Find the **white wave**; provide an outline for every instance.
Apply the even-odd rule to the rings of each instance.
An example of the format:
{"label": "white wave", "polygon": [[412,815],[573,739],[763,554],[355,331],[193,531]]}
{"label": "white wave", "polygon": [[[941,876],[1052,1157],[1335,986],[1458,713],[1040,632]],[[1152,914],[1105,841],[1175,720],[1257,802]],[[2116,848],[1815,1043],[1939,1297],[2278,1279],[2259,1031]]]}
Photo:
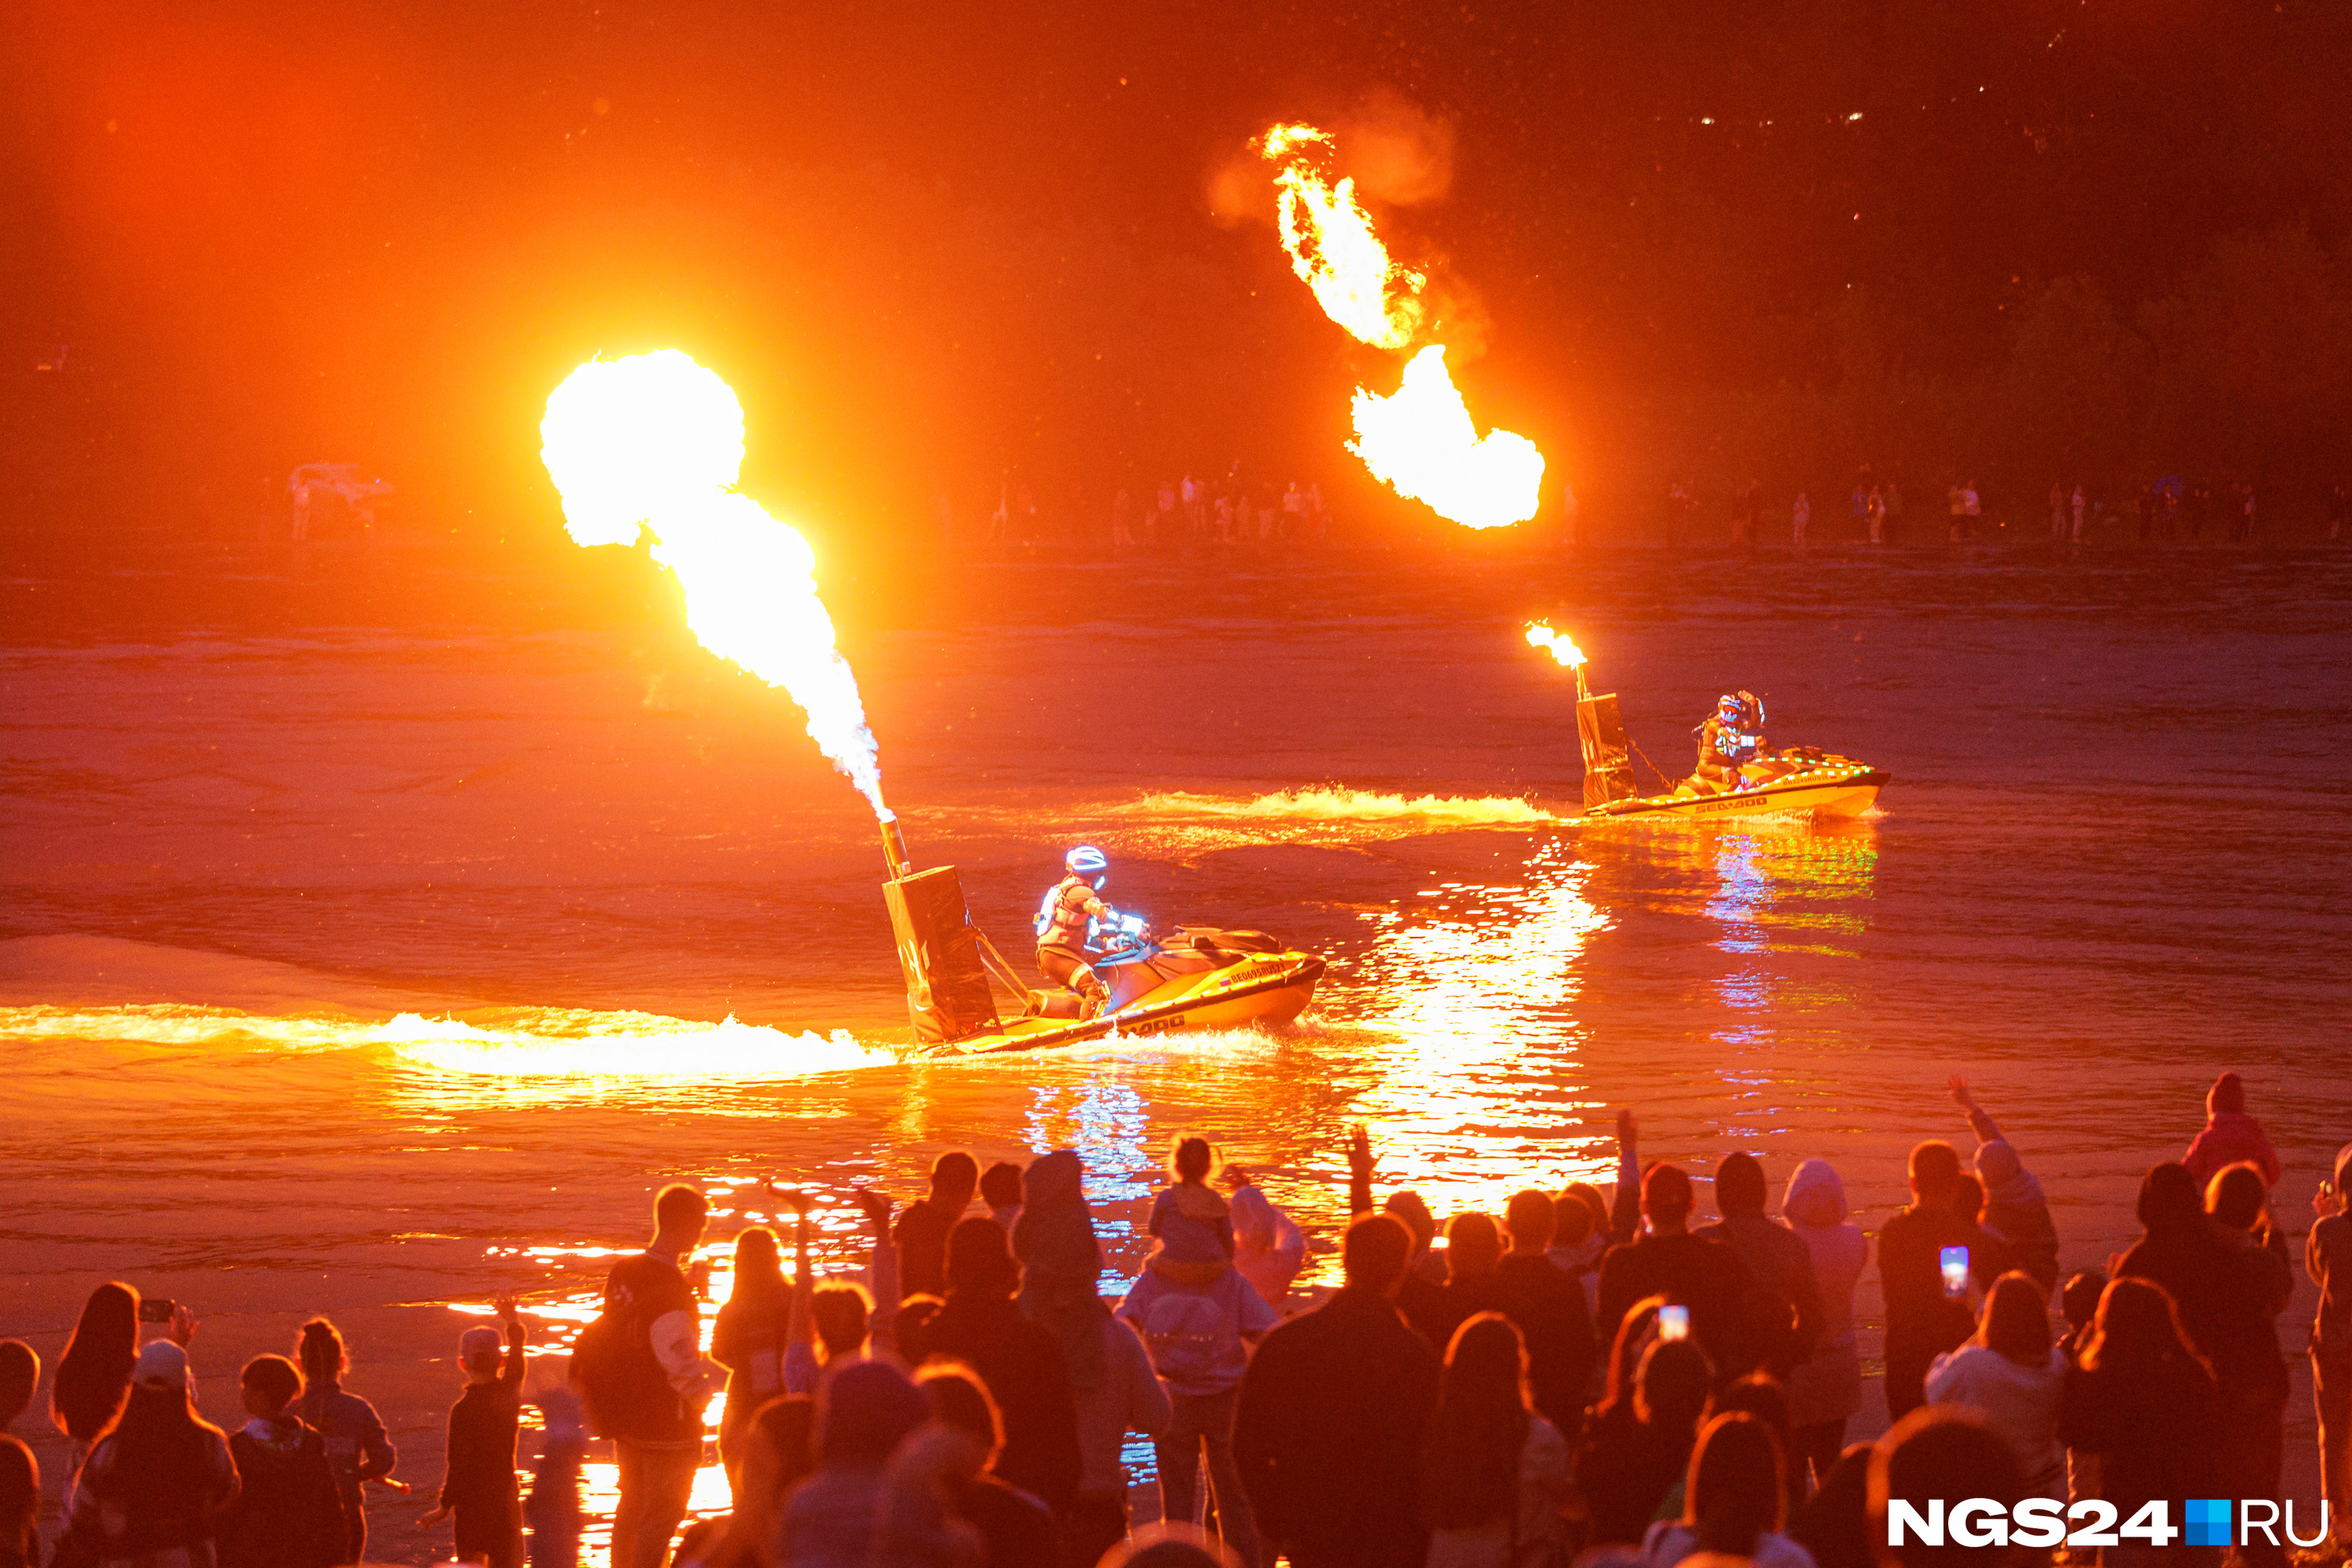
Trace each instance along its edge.
{"label": "white wave", "polygon": [[510,1027],[404,1012],[384,1021],[257,1015],[229,1009],[162,1004],[88,1008],[0,1007],[0,1038],[122,1040],[173,1045],[256,1043],[275,1048],[320,1050],[388,1046],[408,1060],[443,1071],[499,1078],[782,1079],[891,1064],[898,1058],[887,1049],[862,1044],[845,1031],[792,1033],[728,1018],[716,1024],[644,1014],[553,1009],[525,1013]]}
{"label": "white wave", "polygon": [[1445,826],[1534,826],[1559,821],[1554,815],[1518,797],[1412,796],[1329,785],[1286,790],[1245,799],[1183,792],[1157,792],[1110,809],[1112,815],[1176,818],[1313,822],[1424,823]]}

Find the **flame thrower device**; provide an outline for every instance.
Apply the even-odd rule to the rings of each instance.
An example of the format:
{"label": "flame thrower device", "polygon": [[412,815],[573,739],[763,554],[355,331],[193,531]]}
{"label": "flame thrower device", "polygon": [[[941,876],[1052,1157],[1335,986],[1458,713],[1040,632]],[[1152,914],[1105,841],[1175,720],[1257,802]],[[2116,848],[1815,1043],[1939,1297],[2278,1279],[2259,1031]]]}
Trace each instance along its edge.
{"label": "flame thrower device", "polygon": [[914,870],[900,826],[893,819],[879,826],[889,879],[882,889],[899,955],[917,1043],[926,1045],[952,1041],[995,1026],[1001,1019],[990,982],[1001,983],[1032,1012],[1036,1006],[1033,994],[971,919],[958,872],[952,865]]}
{"label": "flame thrower device", "polygon": [[1578,731],[1583,763],[1582,801],[1587,809],[1608,802],[1633,797],[1637,793],[1630,765],[1629,746],[1619,713],[1616,693],[1595,695],[1589,690],[1582,664],[1576,666]]}

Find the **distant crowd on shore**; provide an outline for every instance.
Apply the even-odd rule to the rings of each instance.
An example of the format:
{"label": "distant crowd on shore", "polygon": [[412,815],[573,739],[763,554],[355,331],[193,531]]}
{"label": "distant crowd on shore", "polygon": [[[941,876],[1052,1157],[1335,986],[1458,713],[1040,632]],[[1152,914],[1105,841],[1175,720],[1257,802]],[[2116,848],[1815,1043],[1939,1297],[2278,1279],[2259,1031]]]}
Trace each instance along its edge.
{"label": "distant crowd on shore", "polygon": [[[2277,1324],[2293,1286],[2278,1156],[2226,1072],[2187,1152],[2147,1171],[2137,1205],[2143,1237],[2100,1267],[2061,1275],[2061,1238],[2033,1163],[1956,1077],[1949,1089],[1977,1146],[1923,1141],[1909,1153],[1910,1204],[1866,1238],[1829,1163],[1806,1158],[1779,1184],[1753,1154],[1730,1152],[1712,1173],[1717,1219],[1700,1225],[1689,1172],[1639,1158],[1635,1116],[1619,1112],[1614,1193],[1581,1182],[1516,1192],[1501,1212],[1438,1215],[1412,1190],[1378,1194],[1377,1150],[1354,1133],[1339,1289],[1318,1300],[1293,1292],[1308,1251],[1301,1227],[1200,1137],[1179,1139],[1147,1225],[1154,1246],[1136,1284],[1112,1302],[1079,1154],[1062,1149],[1019,1166],[941,1154],[926,1196],[903,1208],[860,1190],[866,1267],[825,1279],[811,1265],[813,1195],[775,1192],[793,1234],[752,1225],[732,1237],[732,1292],[707,1321],[699,1297],[709,1203],[687,1184],[660,1191],[650,1244],[616,1262],[558,1381],[524,1375],[530,1330],[513,1299],[461,1336],[444,1474],[426,1523],[448,1523],[454,1557],[499,1568],[576,1568],[583,1550],[580,1470],[592,1439],[610,1440],[618,1472],[613,1568],[1651,1568],[1748,1563],[1776,1568],[2047,1561],[2050,1552],[1992,1531],[1979,1548],[1888,1543],[1889,1511],[1970,1500],[2099,1500],[2111,1524],[2101,1562],[2219,1563],[2220,1549],[2154,1539],[2154,1504],[2179,1529],[2187,1499],[2278,1499],[2289,1379]],[[0,1568],[324,1568],[367,1559],[367,1489],[389,1484],[398,1455],[369,1401],[343,1388],[345,1343],[328,1320],[243,1367],[233,1433],[196,1412],[190,1358],[198,1323],[180,1306],[144,1345],[138,1293],[114,1282],[95,1289],[48,1383],[47,1413],[68,1446],[62,1519],[44,1560],[33,1452],[0,1436]],[[2352,1542],[2352,1144],[2319,1184],[2300,1261],[2321,1292],[2309,1345],[2332,1543],[2294,1521],[2313,1561],[2340,1561]],[[1865,1388],[1853,1298],[1874,1264],[1885,1300],[1885,1436],[1847,1444]],[[1163,1522],[1131,1529],[1122,1447],[1138,1433],[1154,1443]],[[0,1428],[31,1407],[42,1380],[33,1351],[0,1341]],[[714,1435],[733,1507],[679,1530]],[[516,1449],[527,1402],[544,1429],[525,1486]],[[2240,1551],[2249,1565],[2289,1561],[2284,1528]]]}

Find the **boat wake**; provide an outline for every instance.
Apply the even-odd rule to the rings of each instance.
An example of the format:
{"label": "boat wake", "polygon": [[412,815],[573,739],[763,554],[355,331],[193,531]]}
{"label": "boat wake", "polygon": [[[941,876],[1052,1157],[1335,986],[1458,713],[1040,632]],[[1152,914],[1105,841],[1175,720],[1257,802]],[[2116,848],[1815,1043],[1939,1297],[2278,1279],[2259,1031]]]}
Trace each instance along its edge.
{"label": "boat wake", "polygon": [[32,1041],[78,1040],[304,1051],[386,1048],[411,1064],[445,1072],[490,1078],[730,1079],[740,1081],[774,1080],[894,1064],[898,1058],[887,1049],[861,1043],[845,1031],[793,1033],[728,1018],[716,1024],[647,1014],[573,1009],[486,1009],[468,1020],[405,1011],[382,1020],[269,1015],[173,1003],[79,1007],[44,1006],[0,1007],[0,1039]]}
{"label": "boat wake", "polygon": [[1560,820],[1549,812],[1517,797],[1461,797],[1424,795],[1416,797],[1329,785],[1287,790],[1245,799],[1181,792],[1156,792],[1110,810],[1109,815],[1181,820],[1405,825],[1416,831],[1450,827],[1536,826]]}

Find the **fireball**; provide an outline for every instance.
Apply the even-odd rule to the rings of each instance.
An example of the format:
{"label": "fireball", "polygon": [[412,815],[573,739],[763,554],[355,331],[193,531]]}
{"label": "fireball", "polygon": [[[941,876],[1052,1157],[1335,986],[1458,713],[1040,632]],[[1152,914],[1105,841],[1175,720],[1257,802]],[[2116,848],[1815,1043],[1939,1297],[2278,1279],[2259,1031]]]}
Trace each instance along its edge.
{"label": "fireball", "polygon": [[1526,630],[1526,639],[1532,646],[1548,649],[1561,666],[1575,668],[1587,662],[1586,657],[1570,637],[1555,632],[1546,622],[1529,624]]}
{"label": "fireball", "polygon": [[562,496],[568,531],[581,546],[633,543],[642,526],[655,536],[650,554],[680,580],[688,625],[706,649],[787,690],[807,715],[808,731],[822,752],[865,795],[882,822],[894,819],[881,795],[877,744],[866,720],[853,670],[836,649],[833,622],[816,590],[814,552],[802,534],[732,489],[744,456],[744,420],[740,405],[725,381],[682,353],[667,350],[581,366],[551,395],[541,426],[543,461]]}

